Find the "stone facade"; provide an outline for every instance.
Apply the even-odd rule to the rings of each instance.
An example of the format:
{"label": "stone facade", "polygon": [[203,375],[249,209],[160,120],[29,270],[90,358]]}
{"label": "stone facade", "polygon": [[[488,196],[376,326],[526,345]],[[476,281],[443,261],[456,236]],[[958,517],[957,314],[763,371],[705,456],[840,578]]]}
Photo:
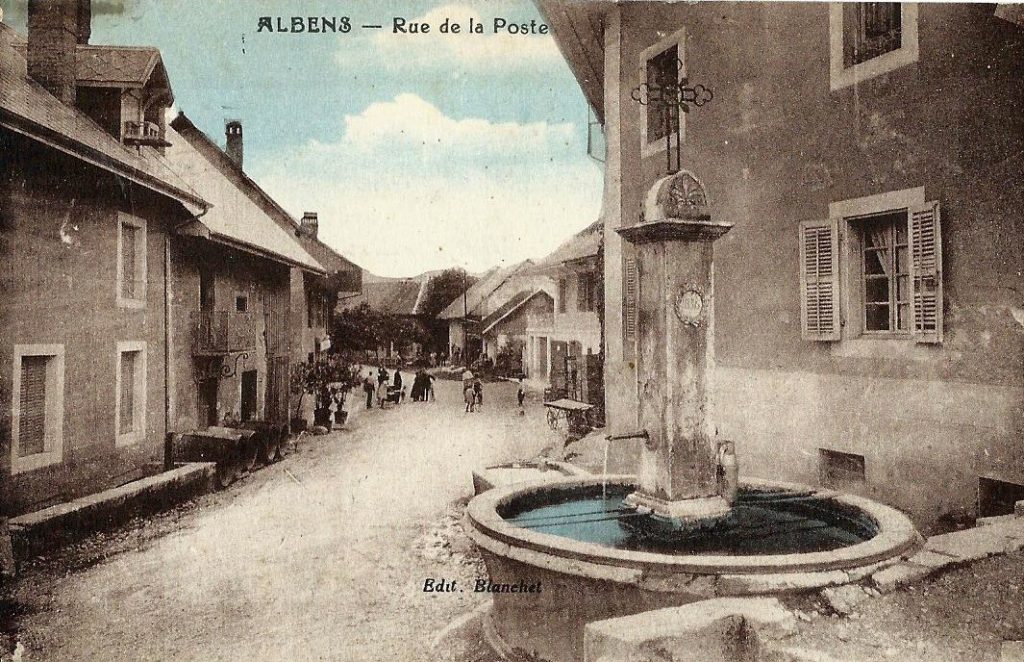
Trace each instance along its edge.
{"label": "stone facade", "polygon": [[[690,82],[713,89],[714,100],[684,116],[681,166],[696,173],[707,187],[713,219],[736,226],[716,247],[716,417],[719,435],[735,441],[743,473],[816,483],[827,473],[830,452],[861,459],[860,469],[841,487],[904,508],[926,529],[940,521],[973,516],[977,508],[979,476],[1024,485],[1024,458],[1019,451],[1024,429],[1024,321],[1022,232],[1019,142],[1024,84],[1016,73],[1024,45],[1022,28],[996,17],[992,5],[904,5],[903,46],[871,67],[846,67],[834,54],[843,32],[830,5],[806,3],[700,5],[633,3],[613,7],[540,1],[588,97],[603,118],[607,144],[605,197],[605,362],[608,416],[611,432],[628,432],[637,426],[635,358],[628,325],[630,251],[612,230],[637,223],[647,191],[668,170],[664,145],[648,139],[646,109],[632,99],[652,58],[675,44]],[[910,334],[865,334],[851,243],[857,214],[904,209],[935,200],[941,210],[942,342],[920,342]],[[834,338],[813,340],[801,333],[800,222],[831,219],[838,229],[837,322]],[[949,96],[949,80],[986,90],[981,104]],[[635,450],[622,443],[612,451],[624,467],[636,460]],[[594,19],[582,36],[569,34],[589,12]]]}

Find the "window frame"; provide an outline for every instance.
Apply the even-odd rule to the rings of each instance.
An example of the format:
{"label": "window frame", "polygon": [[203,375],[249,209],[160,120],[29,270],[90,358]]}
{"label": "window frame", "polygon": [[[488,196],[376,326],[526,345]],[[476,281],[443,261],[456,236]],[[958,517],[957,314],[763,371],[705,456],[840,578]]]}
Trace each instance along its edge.
{"label": "window frame", "polygon": [[[911,210],[925,203],[925,188],[919,187],[886,192],[874,195],[831,202],[829,206],[829,216],[839,227],[839,282],[841,318],[841,340],[845,342],[858,342],[875,343],[885,341],[914,344],[915,340],[912,328],[907,332],[881,331],[866,331],[862,318],[865,314],[863,300],[860,293],[862,289],[860,231],[854,226],[863,219],[887,214],[905,213],[908,224]],[[910,305],[911,327],[913,316],[913,305]]]}
{"label": "window frame", "polygon": [[[147,220],[122,212],[117,212],[116,242],[116,302],[118,307],[125,308],[145,308],[146,304],[148,278],[147,239]],[[138,288],[135,292],[135,296],[130,298],[123,295],[124,270],[123,249],[124,234],[123,229],[126,224],[136,229],[136,260],[134,278]]]}
{"label": "window frame", "polygon": [[[860,327],[860,335],[864,336],[886,338],[900,338],[912,336],[913,314],[913,303],[909,298],[901,302],[899,298],[898,283],[901,275],[907,279],[907,296],[911,293],[910,274],[909,218],[910,208],[844,219],[851,227],[850,249],[860,255],[860,260],[855,264],[850,265],[850,271],[856,270],[859,289]],[[890,264],[893,270],[893,275],[882,275],[888,282],[887,305],[889,309],[889,329],[868,330],[867,307],[867,281],[870,275],[864,272],[864,263],[868,249],[864,243],[865,225],[885,216],[901,216],[906,232],[906,242],[899,246],[895,230],[895,222],[887,222],[887,229],[892,238]],[[898,250],[901,246],[906,251],[908,271],[901,274],[898,270]],[[906,329],[899,329],[899,308],[901,304],[907,307]]]}
{"label": "window frame", "polygon": [[[249,313],[249,293],[244,291],[235,291],[234,296],[234,308],[233,312],[240,313]],[[239,308],[239,301],[244,301],[244,308]]]}
{"label": "window frame", "polygon": [[[661,39],[643,50],[640,55],[640,84],[646,84],[648,79],[648,64],[656,57],[674,46],[677,50],[677,56],[681,64],[677,73],[677,83],[681,83],[687,76],[687,67],[686,46],[687,40],[686,27],[684,26],[674,32]],[[665,152],[665,136],[652,141],[648,141],[648,106],[638,106],[640,110],[640,133],[641,153],[642,157],[650,157]],[[679,139],[681,145],[686,143],[686,113],[679,111]]]}
{"label": "window frame", "polygon": [[[115,378],[114,435],[116,448],[137,444],[146,437],[147,414],[147,341],[119,341],[116,345]],[[129,352],[137,352],[139,356],[135,369],[133,389],[133,429],[129,432],[121,433],[120,428],[122,372],[122,358],[124,354]]]}
{"label": "window frame", "polygon": [[901,18],[901,44],[899,48],[854,65],[845,66],[844,56],[843,3],[834,2],[829,4],[830,81],[830,88],[833,92],[868,80],[887,73],[904,66],[917,62],[919,58],[918,3],[900,2]]}
{"label": "window frame", "polygon": [[[11,422],[10,471],[12,475],[31,471],[61,463],[63,456],[64,398],[65,372],[65,349],[63,344],[15,344],[13,349],[11,403],[12,418]],[[20,442],[22,357],[43,356],[50,358],[47,366],[44,425],[46,430],[44,438],[44,451],[19,458]]]}

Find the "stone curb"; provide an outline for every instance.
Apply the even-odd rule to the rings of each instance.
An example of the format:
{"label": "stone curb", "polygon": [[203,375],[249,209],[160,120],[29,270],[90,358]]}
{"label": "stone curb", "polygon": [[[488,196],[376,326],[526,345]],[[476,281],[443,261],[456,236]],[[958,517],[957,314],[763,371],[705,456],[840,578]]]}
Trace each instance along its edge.
{"label": "stone curb", "polygon": [[212,490],[215,462],[191,462],[179,464],[176,468],[117,487],[13,518],[9,522],[16,558],[22,559],[45,550],[80,539],[93,532],[115,526],[136,516],[156,512]]}
{"label": "stone curb", "polygon": [[926,540],[924,548],[897,564],[873,574],[870,578],[877,589],[884,593],[915,582],[947,569],[993,556],[1014,552],[1024,548],[1024,518],[1010,518],[990,519],[983,525],[970,529],[934,536]]}

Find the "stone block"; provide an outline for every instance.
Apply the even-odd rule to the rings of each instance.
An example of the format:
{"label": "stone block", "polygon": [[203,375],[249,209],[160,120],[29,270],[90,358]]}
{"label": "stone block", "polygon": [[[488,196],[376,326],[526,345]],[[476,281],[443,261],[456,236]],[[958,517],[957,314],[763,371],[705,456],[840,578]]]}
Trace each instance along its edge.
{"label": "stone block", "polygon": [[925,550],[956,558],[959,562],[968,562],[983,559],[993,555],[1005,553],[1009,542],[1005,524],[995,524],[988,526],[979,527],[931,537],[925,542]]}
{"label": "stone block", "polygon": [[907,559],[908,563],[925,567],[933,571],[938,571],[956,562],[957,559],[947,555],[934,552],[926,549],[923,549]]}
{"label": "stone block", "polygon": [[584,659],[588,662],[623,662],[647,659],[686,660],[690,662],[753,662],[758,659],[761,642],[775,641],[791,634],[795,629],[795,617],[774,598],[720,598],[692,603],[683,606],[656,610],[628,616],[593,622],[586,626],[584,641]]}
{"label": "stone block", "polygon": [[892,591],[900,587],[917,581],[927,576],[934,571],[930,568],[911,563],[901,563],[880,571],[872,575],[872,580],[878,590],[884,593]]}
{"label": "stone block", "polygon": [[845,585],[842,586],[824,589],[821,593],[822,597],[832,610],[841,615],[849,615],[857,605],[871,597],[860,585]]}

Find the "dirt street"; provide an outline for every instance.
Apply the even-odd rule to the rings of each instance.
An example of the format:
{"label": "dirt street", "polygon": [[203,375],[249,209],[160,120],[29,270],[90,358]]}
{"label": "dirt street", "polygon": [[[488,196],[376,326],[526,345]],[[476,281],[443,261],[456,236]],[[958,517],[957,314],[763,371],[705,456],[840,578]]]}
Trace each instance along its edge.
{"label": "dirt street", "polygon": [[299,451],[282,462],[253,474],[227,491],[203,497],[195,503],[111,536],[100,536],[71,551],[29,564],[11,592],[5,626],[25,647],[23,660],[70,661],[203,660],[207,662],[253,660],[434,660],[430,642],[450,621],[474,608],[483,599],[472,593],[423,593],[426,578],[468,582],[481,571],[477,562],[457,551],[430,544],[439,522],[455,525],[452,503],[472,494],[471,469],[492,462],[533,455],[555,439],[545,425],[539,398],[532,399],[527,417],[517,416],[514,385],[488,384],[482,413],[465,414],[458,383],[437,381],[437,403],[406,403],[391,410],[363,412],[348,430],[302,440]]}

